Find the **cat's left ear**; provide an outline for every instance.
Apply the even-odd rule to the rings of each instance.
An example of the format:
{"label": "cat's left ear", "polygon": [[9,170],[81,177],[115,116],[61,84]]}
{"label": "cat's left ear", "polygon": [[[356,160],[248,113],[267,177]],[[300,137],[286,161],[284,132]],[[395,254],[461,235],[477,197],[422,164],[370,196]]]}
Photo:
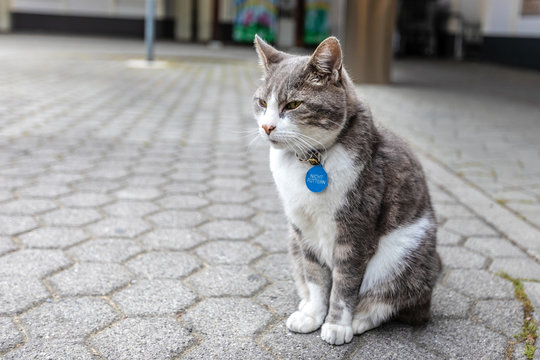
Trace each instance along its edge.
{"label": "cat's left ear", "polygon": [[321,77],[325,77],[335,81],[340,79],[342,67],[342,53],[340,44],[338,39],[332,36],[321,42],[314,52],[309,62],[312,67]]}
{"label": "cat's left ear", "polygon": [[289,55],[276,49],[267,43],[263,40],[257,35],[255,35],[254,44],[257,52],[259,56],[259,61],[266,74],[273,65],[278,63],[285,59]]}

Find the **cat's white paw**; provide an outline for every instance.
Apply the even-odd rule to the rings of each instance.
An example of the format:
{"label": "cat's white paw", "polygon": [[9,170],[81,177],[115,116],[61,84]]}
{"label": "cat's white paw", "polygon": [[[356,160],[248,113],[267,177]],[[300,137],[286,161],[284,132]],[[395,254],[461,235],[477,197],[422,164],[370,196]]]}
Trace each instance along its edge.
{"label": "cat's white paw", "polygon": [[322,325],[321,334],[321,338],[330,344],[335,345],[340,345],[351,342],[353,335],[353,330],[351,326],[347,326],[343,325],[326,323]]}
{"label": "cat's white paw", "polygon": [[322,321],[318,321],[314,318],[299,311],[297,311],[291,314],[286,323],[287,328],[291,331],[299,333],[309,333],[314,331],[320,328]]}
{"label": "cat's white paw", "polygon": [[361,334],[373,328],[374,327],[370,319],[353,319],[352,324],[353,334],[357,335]]}
{"label": "cat's white paw", "polygon": [[298,306],[298,310],[301,311],[305,305],[306,305],[307,301],[306,299],[302,299],[299,304]]}

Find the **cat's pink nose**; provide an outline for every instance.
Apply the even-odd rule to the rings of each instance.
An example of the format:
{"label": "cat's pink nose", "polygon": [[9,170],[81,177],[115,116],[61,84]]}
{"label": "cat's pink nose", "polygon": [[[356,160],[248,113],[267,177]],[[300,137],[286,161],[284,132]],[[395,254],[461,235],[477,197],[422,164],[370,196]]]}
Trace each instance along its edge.
{"label": "cat's pink nose", "polygon": [[265,131],[267,135],[271,135],[270,134],[275,128],[275,126],[271,125],[269,126],[265,124],[263,125],[262,126],[262,127]]}
{"label": "cat's pink nose", "polygon": [[262,127],[265,131],[267,135],[271,135],[269,134],[275,129],[275,125],[274,127],[273,125],[269,126],[265,124],[266,125],[262,125]]}

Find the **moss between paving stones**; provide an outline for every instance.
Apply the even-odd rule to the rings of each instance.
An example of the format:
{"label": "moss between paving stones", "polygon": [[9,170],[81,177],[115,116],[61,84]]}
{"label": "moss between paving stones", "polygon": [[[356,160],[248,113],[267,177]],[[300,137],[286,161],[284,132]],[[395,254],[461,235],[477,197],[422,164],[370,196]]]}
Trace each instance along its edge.
{"label": "moss between paving stones", "polygon": [[[521,331],[515,335],[516,341],[511,345],[524,342],[525,347],[524,350],[524,354],[528,359],[532,359],[536,350],[536,340],[538,336],[538,324],[532,315],[534,309],[526,293],[525,293],[522,280],[513,278],[505,272],[500,272],[495,274],[513,283],[516,299],[523,304],[524,316],[524,322]],[[511,355],[511,353],[506,355]]]}

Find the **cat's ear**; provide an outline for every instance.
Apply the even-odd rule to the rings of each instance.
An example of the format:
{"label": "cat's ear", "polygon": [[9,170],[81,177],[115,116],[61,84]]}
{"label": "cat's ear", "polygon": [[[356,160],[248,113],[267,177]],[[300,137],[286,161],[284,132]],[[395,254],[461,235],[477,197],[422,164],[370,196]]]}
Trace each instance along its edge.
{"label": "cat's ear", "polygon": [[259,62],[263,68],[266,74],[271,66],[280,62],[287,57],[287,54],[276,49],[267,43],[263,40],[257,35],[255,35],[254,44],[259,57]]}
{"label": "cat's ear", "polygon": [[342,53],[339,41],[336,37],[329,37],[319,44],[311,57],[309,63],[316,72],[322,77],[326,77],[336,81],[338,80],[341,74],[342,64]]}

